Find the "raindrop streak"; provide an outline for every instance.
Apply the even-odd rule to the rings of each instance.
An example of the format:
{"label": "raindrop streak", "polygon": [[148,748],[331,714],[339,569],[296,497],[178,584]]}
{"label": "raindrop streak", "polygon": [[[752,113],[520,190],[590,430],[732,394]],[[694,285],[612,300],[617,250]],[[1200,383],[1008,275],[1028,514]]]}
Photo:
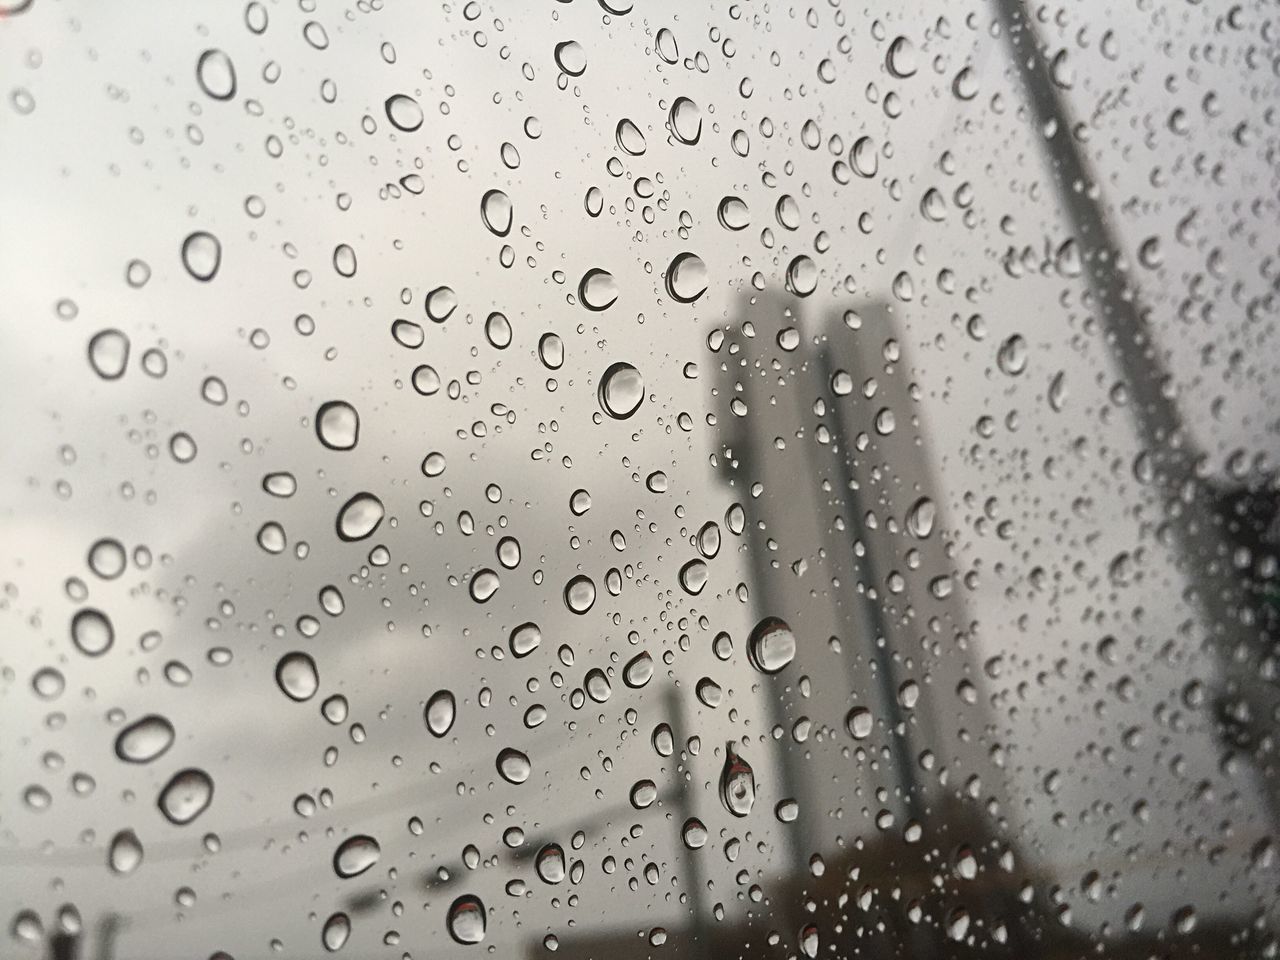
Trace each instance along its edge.
{"label": "raindrop streak", "polygon": [[481,212],[484,225],[490,232],[499,237],[505,237],[511,230],[513,219],[513,205],[507,194],[500,190],[492,189],[484,194],[481,201]]}
{"label": "raindrop streak", "polygon": [[588,577],[584,575],[577,575],[566,584],[564,591],[564,598],[566,605],[571,612],[581,615],[585,614],[593,607],[596,597],[596,588],[594,582]]}
{"label": "raindrop streak", "polygon": [[755,801],[755,782],[752,768],[738,753],[733,743],[729,741],[726,745],[726,758],[720,780],[720,798],[727,811],[736,817],[745,817],[749,815]]}
{"label": "raindrop streak", "polygon": [[339,511],[336,523],[336,530],[340,539],[346,543],[361,540],[371,536],[382,522],[385,512],[382,502],[371,493],[363,492],[355,495],[348,500]]}
{"label": "raindrop streak", "polygon": [[450,690],[440,690],[433,694],[428,701],[424,710],[424,719],[430,733],[436,737],[441,738],[447,735],[454,723],[456,715],[456,699]]}
{"label": "raindrop streak", "polygon": [[644,400],[644,381],[638,370],[629,363],[615,362],[607,368],[601,378],[598,394],[599,404],[606,414],[617,420],[624,420],[634,415]]}
{"label": "raindrop streak", "polygon": [[584,306],[593,311],[602,311],[613,305],[619,294],[616,282],[610,273],[600,268],[592,268],[585,273],[579,284],[578,291],[579,299]]}
{"label": "raindrop streak", "polygon": [[333,870],[340,879],[350,879],[367,871],[378,861],[381,851],[380,845],[373,837],[366,835],[356,835],[344,840],[338,847],[333,856]]}
{"label": "raindrop streak", "polygon": [[413,98],[404,94],[397,94],[388,98],[385,102],[384,107],[387,118],[397,129],[406,132],[412,132],[418,130],[424,122],[424,114],[418,102]]}
{"label": "raindrop streak", "polygon": [[171,747],[175,739],[175,729],[167,718],[154,714],[143,717],[123,729],[118,735],[115,742],[115,752],[118,758],[126,762],[142,764],[156,760]]}
{"label": "raindrop streak", "polygon": [[323,404],[318,410],[315,417],[315,430],[318,438],[323,445],[331,450],[342,451],[354,449],[358,441],[360,422],[358,413],[352,405],[344,401],[331,401]]}
{"label": "raindrop streak", "polygon": [[667,270],[665,283],[668,294],[676,301],[682,303],[694,303],[706,292],[708,284],[706,265],[700,257],[691,252],[682,252],[672,260]]}
{"label": "raindrop streak", "polygon": [[203,231],[195,231],[187,236],[183,242],[181,254],[185,268],[192,277],[201,282],[208,282],[212,280],[220,268],[222,253],[220,241],[213,234]]}
{"label": "raindrop streak", "polygon": [[289,698],[297,702],[307,701],[316,694],[319,686],[319,679],[316,665],[311,656],[303,652],[290,652],[281,657],[276,666],[276,680],[279,687]]}
{"label": "raindrop streak", "polygon": [[747,651],[749,661],[754,668],[765,674],[777,674],[793,661],[796,651],[796,638],[788,624],[777,617],[766,617],[759,622],[752,631],[748,639]]}
{"label": "raindrop streak", "polygon": [[496,758],[496,768],[501,777],[510,784],[517,785],[525,783],[531,774],[531,764],[527,755],[513,748],[503,748]]}
{"label": "raindrop streak", "polygon": [[455,899],[449,909],[447,916],[447,929],[453,939],[461,945],[472,945],[480,943],[484,939],[486,927],[486,918],[485,907],[478,897],[471,895],[463,895]]}
{"label": "raindrop streak", "polygon": [[196,70],[197,81],[205,94],[214,99],[224,101],[231,99],[236,93],[236,75],[233,63],[226,53],[218,49],[210,49],[203,52],[197,61]]}
{"label": "raindrop streak", "polygon": [[71,624],[71,638],[77,649],[83,654],[96,657],[106,653],[114,643],[114,629],[111,622],[105,614],[95,608],[86,608],[79,611],[73,616]]}
{"label": "raindrop streak", "polygon": [[214,789],[213,781],[207,773],[197,768],[187,768],[176,773],[160,792],[157,804],[162,813],[171,823],[180,826],[190,823],[208,808],[212,800]]}

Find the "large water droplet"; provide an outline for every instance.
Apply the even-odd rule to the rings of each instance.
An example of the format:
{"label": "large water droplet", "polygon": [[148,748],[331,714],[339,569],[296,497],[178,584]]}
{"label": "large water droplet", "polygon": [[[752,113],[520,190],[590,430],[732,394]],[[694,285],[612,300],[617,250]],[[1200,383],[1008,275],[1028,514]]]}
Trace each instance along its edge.
{"label": "large water droplet", "polygon": [[623,362],[615,362],[607,368],[601,378],[598,393],[598,400],[604,412],[615,419],[622,420],[631,417],[640,407],[644,399],[644,384],[642,376],[633,365]]}
{"label": "large water droplet", "polygon": [[339,912],[330,916],[326,921],[322,930],[322,944],[327,951],[334,952],[341,950],[348,940],[352,929],[350,919],[347,914]]}
{"label": "large water droplet", "polygon": [[378,841],[367,835],[355,835],[344,840],[338,847],[333,856],[333,868],[338,878],[347,879],[355,877],[367,871],[378,861],[381,851]]}
{"label": "large water droplet", "polygon": [[642,133],[633,121],[629,119],[623,119],[618,124],[616,130],[616,140],[619,148],[629,155],[634,156],[639,156],[644,154],[646,147],[646,142]]}
{"label": "large water droplet", "polygon": [[561,882],[566,874],[564,850],[560,845],[555,843],[548,843],[539,850],[535,862],[535,868],[540,879],[549,884],[556,884]]}
{"label": "large water droplet", "polygon": [[634,689],[640,688],[646,685],[653,676],[655,669],[653,658],[648,652],[641,652],[629,661],[624,668],[623,680],[626,685]]}
{"label": "large water droplet", "polygon": [[425,310],[429,318],[434,322],[441,323],[448,319],[458,305],[458,299],[456,294],[449,286],[440,286],[430,290],[425,299]]}
{"label": "large water droplet", "polygon": [[143,845],[133,830],[125,829],[116,833],[109,843],[107,860],[109,868],[114,872],[121,875],[127,875],[133,872],[142,864],[144,857]]}
{"label": "large water droplet", "polygon": [[691,595],[696,596],[701,593],[709,579],[709,571],[705,562],[700,559],[694,559],[686,563],[680,570],[679,577],[682,588]]}
{"label": "large water droplet", "polygon": [[157,804],[163,815],[172,823],[180,826],[191,822],[209,807],[214,791],[214,782],[207,773],[197,768],[187,768],[176,773],[160,792]]}
{"label": "large water droplet", "polygon": [[395,94],[385,101],[384,107],[387,118],[396,128],[404,132],[412,132],[418,130],[424,122],[424,115],[420,105],[414,98],[405,94]]}
{"label": "large water droplet", "polygon": [[564,590],[564,596],[565,604],[571,612],[581,615],[587,613],[594,604],[596,597],[596,588],[594,582],[588,577],[584,575],[577,575],[568,582]]}
{"label": "large water droplet", "polygon": [[863,740],[870,736],[874,728],[874,717],[868,708],[859,706],[850,710],[846,718],[846,726],[851,736],[857,740]]}
{"label": "large water droplet", "polygon": [[508,747],[503,749],[498,755],[496,761],[496,767],[501,777],[509,783],[516,785],[525,783],[531,774],[531,764],[527,755],[513,748]]}
{"label": "large water droplet", "polygon": [[471,945],[481,943],[485,937],[486,919],[485,907],[478,897],[471,895],[463,895],[454,900],[449,909],[447,916],[447,929],[453,939],[461,945]]}
{"label": "large water droplet", "polygon": [[669,295],[679,303],[693,303],[705,293],[708,285],[706,265],[698,255],[688,251],[678,254],[671,262],[667,271],[665,284]]}
{"label": "large water droplet", "polygon": [[816,265],[810,257],[802,254],[794,257],[788,266],[786,276],[786,285],[788,290],[797,296],[804,297],[813,293],[816,288],[818,280],[818,270]]}
{"label": "large water droplet", "polygon": [[344,401],[331,401],[323,404],[318,410],[315,417],[315,428],[317,436],[323,445],[332,450],[341,451],[353,449],[358,442],[360,422],[358,413],[352,405]]}
{"label": "large water droplet", "polygon": [[370,493],[362,492],[351,497],[340,510],[337,518],[336,527],[339,538],[344,541],[349,542],[365,539],[374,533],[383,519],[385,512],[383,505],[379,498]]}
{"label": "large water droplet", "polygon": [[592,268],[586,272],[580,281],[578,291],[579,299],[590,311],[604,311],[617,300],[619,292],[612,274],[600,268]]}
{"label": "large water droplet", "polygon": [[439,690],[430,697],[424,710],[424,718],[429,731],[435,736],[439,738],[446,736],[452,727],[456,716],[456,699],[450,690]]}
{"label": "large water droplet", "polygon": [[486,192],[482,197],[481,206],[482,219],[487,229],[496,236],[505,237],[510,231],[513,220],[513,205],[507,194],[500,190],[493,189]]}
{"label": "large water droplet", "polygon": [[102,538],[94,543],[89,550],[87,561],[91,570],[102,579],[111,580],[118,578],[125,570],[127,559],[125,548],[119,541],[113,538]]}
{"label": "large water droplet", "polygon": [[160,757],[171,747],[175,739],[175,731],[171,722],[163,716],[152,714],[143,717],[123,729],[118,735],[115,742],[115,753],[121,760],[132,763],[148,763]]}
{"label": "large water droplet", "polygon": [[576,77],[580,76],[584,73],[587,66],[587,61],[585,51],[577,41],[571,40],[556,44],[554,51],[554,58],[559,69],[569,76]]}
{"label": "large water droplet", "polygon": [[542,638],[541,630],[536,623],[528,622],[515,627],[511,632],[509,638],[509,644],[512,654],[518,658],[527,656],[540,645]]}
{"label": "large water droplet", "polygon": [[86,608],[79,611],[73,616],[71,624],[71,637],[74,644],[79,651],[89,656],[99,656],[107,652],[114,643],[114,628],[108,617],[101,611],[94,608]]}
{"label": "large water droplet", "polygon": [[892,41],[886,55],[886,66],[890,74],[897,79],[909,78],[917,72],[918,67],[916,62],[915,49],[911,41],[905,36],[900,36]]}
{"label": "large water droplet", "polygon": [[796,651],[796,638],[788,624],[777,617],[766,617],[759,622],[752,631],[748,639],[748,658],[753,667],[763,673],[774,674],[779,672],[793,661]]}
{"label": "large water droplet", "polygon": [[752,768],[738,753],[731,741],[726,744],[726,757],[720,780],[719,790],[721,800],[726,809],[735,817],[746,817],[750,813],[755,801],[755,782]]}
{"label": "large water droplet", "polygon": [[669,127],[675,139],[679,142],[686,145],[695,145],[699,140],[702,130],[702,118],[700,108],[690,99],[682,96],[675,99],[669,111],[668,119]]}
{"label": "large water droplet", "polygon": [[279,687],[290,699],[299,702],[309,700],[318,691],[319,679],[316,664],[311,656],[303,652],[290,652],[279,658],[276,669],[276,680]]}
{"label": "large water droplet", "polygon": [[195,231],[186,237],[182,246],[182,260],[189,274],[198,281],[207,282],[213,279],[220,267],[222,251],[220,242],[213,234],[203,231]]}
{"label": "large water droplet", "polygon": [[555,370],[560,368],[563,364],[565,356],[563,343],[560,337],[554,333],[546,333],[539,339],[538,350],[540,360],[548,369]]}
{"label": "large water droplet", "polygon": [[717,217],[721,225],[726,229],[733,231],[738,231],[747,227],[750,222],[750,214],[748,206],[743,200],[735,196],[725,196],[719,203],[717,211]]}
{"label": "large water droplet", "polygon": [[237,86],[234,65],[226,53],[218,49],[210,49],[203,52],[197,60],[196,71],[197,80],[204,93],[214,99],[223,101],[231,99],[235,94]]}
{"label": "large water droplet", "polygon": [[929,537],[933,529],[936,515],[936,507],[933,501],[927,497],[922,497],[913,504],[908,513],[907,520],[907,528],[913,536],[919,539],[923,539]]}
{"label": "large water droplet", "polygon": [[88,358],[91,366],[100,377],[106,380],[119,379],[124,373],[127,366],[130,349],[130,340],[122,331],[115,329],[105,329],[94,335],[88,343]]}
{"label": "large water droplet", "polygon": [[495,595],[500,587],[500,580],[498,575],[493,569],[483,568],[472,577],[470,585],[470,592],[472,599],[478,603],[485,603]]}

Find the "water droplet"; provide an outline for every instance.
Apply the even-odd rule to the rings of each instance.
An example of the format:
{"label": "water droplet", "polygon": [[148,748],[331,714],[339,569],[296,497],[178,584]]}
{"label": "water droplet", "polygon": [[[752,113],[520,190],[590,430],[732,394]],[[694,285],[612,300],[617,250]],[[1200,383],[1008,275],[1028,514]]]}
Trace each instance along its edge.
{"label": "water droplet", "polygon": [[291,699],[298,702],[309,700],[318,691],[319,679],[316,664],[311,656],[303,652],[290,652],[281,657],[276,666],[276,681],[281,690]]}
{"label": "water droplet", "polygon": [[624,683],[629,687],[637,689],[646,685],[653,676],[655,668],[652,656],[647,652],[641,652],[629,661],[624,668]]}
{"label": "water droplet", "polygon": [[420,105],[414,98],[405,94],[397,94],[388,98],[385,102],[384,107],[387,118],[398,130],[405,132],[413,132],[419,129],[424,121],[424,115]]}
{"label": "water droplet", "polygon": [[527,755],[513,748],[508,747],[503,749],[497,756],[496,765],[499,774],[506,781],[514,785],[522,784],[528,780],[531,774],[531,764]]}
{"label": "water droplet", "polygon": [[102,538],[94,543],[89,550],[87,561],[90,569],[99,577],[108,581],[120,577],[126,568],[127,558],[124,546],[115,538]]}
{"label": "water droplet", "polygon": [[197,60],[196,71],[197,80],[204,93],[214,99],[222,101],[229,100],[235,95],[237,86],[234,65],[226,53],[218,49],[210,49],[203,52]]}
{"label": "water droplet", "polygon": [[357,258],[354,249],[349,245],[344,243],[336,246],[334,250],[332,260],[335,271],[341,276],[349,278],[355,275],[357,271]]}
{"label": "water droplet", "polygon": [[575,516],[581,516],[590,510],[592,504],[592,500],[589,492],[584,489],[578,489],[571,495],[569,504],[571,513]]}
{"label": "water droplet", "polygon": [[348,500],[339,511],[336,524],[337,534],[342,541],[349,542],[365,539],[374,533],[383,519],[385,511],[381,500],[371,493],[363,492],[355,495]]}
{"label": "water droplet", "polygon": [[776,674],[793,661],[796,651],[796,638],[788,624],[779,618],[773,617],[766,617],[757,624],[749,636],[747,648],[748,658],[752,666],[759,671],[766,674]]}
{"label": "water droplet", "polygon": [[510,346],[513,338],[513,333],[511,325],[507,317],[500,312],[495,311],[488,315],[485,325],[485,336],[489,343],[497,349],[505,349]]}
{"label": "water droplet", "polygon": [[496,236],[505,237],[510,231],[513,220],[513,205],[507,194],[500,190],[492,189],[483,194],[481,205],[482,220],[487,229]]}
{"label": "water droplet", "polygon": [[372,868],[380,857],[381,849],[377,840],[367,835],[355,835],[344,840],[338,847],[333,856],[333,870],[340,879],[354,878]]}
{"label": "water droplet", "polygon": [[916,61],[914,44],[904,36],[899,36],[891,43],[886,55],[886,66],[890,74],[897,79],[907,79],[916,73],[918,68]]}
{"label": "water droplet", "polygon": [[709,521],[700,528],[696,537],[696,541],[699,552],[705,559],[713,559],[717,556],[721,546],[721,532],[718,524],[713,521]]}
{"label": "water droplet", "polygon": [[148,763],[162,756],[172,745],[175,739],[175,731],[171,722],[163,716],[152,714],[143,717],[123,729],[117,736],[114,749],[118,758],[129,763]]}
{"label": "water droplet", "polygon": [[870,736],[874,727],[874,717],[868,708],[859,706],[851,709],[846,717],[846,726],[851,736],[856,740],[863,740]]}
{"label": "water droplet", "polygon": [[171,823],[181,826],[189,823],[207,809],[212,800],[214,789],[213,781],[207,773],[197,768],[187,768],[176,773],[160,792],[157,804],[162,813]]}
{"label": "water droplet", "polygon": [[1014,334],[1001,343],[997,355],[997,364],[1000,370],[1007,375],[1012,376],[1020,375],[1026,369],[1029,351],[1025,339],[1020,335]]}
{"label": "water droplet", "polygon": [[326,920],[322,930],[322,944],[328,952],[336,952],[342,949],[348,940],[352,929],[350,919],[347,914],[339,912],[333,914]]}
{"label": "water droplet", "polygon": [[481,943],[485,937],[486,921],[485,907],[478,897],[471,895],[463,895],[455,899],[449,909],[447,916],[447,929],[453,939],[461,945],[471,945]]}
{"label": "water droplet", "polygon": [[678,47],[676,39],[672,31],[664,27],[658,31],[655,41],[655,49],[663,61],[670,65],[678,63]]}
{"label": "water droplet", "polygon": [[679,578],[682,588],[691,595],[696,596],[701,593],[709,579],[709,571],[706,563],[699,558],[686,562],[680,571]]}
{"label": "water droplet", "polygon": [[535,868],[540,879],[549,884],[557,884],[564,880],[566,873],[564,849],[558,844],[548,843],[539,850],[535,862]]}
{"label": "water droplet", "polygon": [[564,596],[565,604],[571,612],[581,615],[586,613],[593,607],[596,597],[596,588],[594,582],[588,577],[584,575],[577,575],[568,582],[564,590]]}
{"label": "water droplet", "polygon": [[642,156],[646,149],[646,142],[642,133],[635,123],[629,119],[622,119],[616,127],[616,142],[621,150],[631,156]]}
{"label": "water droplet", "polygon": [[447,735],[454,723],[456,715],[456,699],[450,690],[439,690],[430,697],[424,710],[424,718],[429,731],[436,737],[441,738]]}
{"label": "water droplet", "polygon": [[500,578],[496,572],[488,568],[482,568],[472,577],[470,585],[470,594],[473,600],[479,603],[485,603],[495,595],[500,587]]}
{"label": "water droplet", "polygon": [[105,380],[119,379],[125,371],[130,350],[130,341],[124,333],[116,329],[106,329],[95,334],[88,343],[88,359],[95,372]]}
{"label": "water droplet", "polygon": [[749,763],[739,755],[732,742],[726,744],[726,757],[720,780],[719,791],[721,800],[727,811],[736,817],[745,817],[749,815],[755,801],[755,784],[753,771]]}
{"label": "water droplet", "polygon": [[684,824],[682,828],[682,839],[686,847],[691,850],[699,849],[704,846],[708,839],[708,831],[704,824],[695,817],[690,817]]}
{"label": "water droplet", "polygon": [[509,644],[512,654],[518,658],[522,658],[532,653],[540,644],[542,640],[542,635],[537,623],[528,622],[515,627],[511,632],[509,638]]}
{"label": "water droplet", "polygon": [[865,178],[871,178],[875,176],[878,170],[878,151],[873,141],[867,135],[856,140],[850,152],[850,164],[857,174]]}
{"label": "water droplet", "polygon": [[425,310],[429,318],[436,323],[442,323],[450,317],[458,305],[458,298],[454,291],[448,286],[440,286],[430,290],[425,299]]}
{"label": "water droplet", "polygon": [[579,284],[578,290],[579,300],[591,311],[602,311],[608,308],[617,300],[619,293],[616,282],[610,273],[600,268],[593,268],[585,273]]}
{"label": "water droplet", "polygon": [[114,628],[106,614],[94,608],[86,608],[77,612],[73,617],[71,623],[71,638],[77,649],[83,654],[96,657],[106,653],[114,643]]}
{"label": "water droplet", "polygon": [[806,297],[813,293],[816,288],[818,280],[818,270],[816,265],[810,257],[802,254],[793,258],[787,268],[786,275],[786,285],[788,290],[797,296]]}
{"label": "water droplet", "polygon": [[638,810],[642,810],[652,805],[657,800],[658,794],[657,787],[653,780],[643,779],[635,783],[632,787],[629,795],[632,806]]}
{"label": "water droplet", "polygon": [[644,399],[644,382],[638,370],[629,363],[615,362],[607,368],[601,378],[598,394],[598,400],[604,412],[615,419],[622,420],[631,417],[640,407]]}
{"label": "water droplet", "polygon": [[438,392],[442,385],[442,381],[435,369],[428,365],[422,365],[414,369],[411,380],[415,391],[424,396],[431,396]]}
{"label": "water droplet", "polygon": [[108,849],[108,866],[114,872],[120,875],[127,875],[133,872],[142,864],[144,857],[143,845],[133,830],[127,829],[117,832],[111,839]]}
{"label": "water droplet", "polygon": [[936,516],[936,507],[933,501],[927,497],[922,497],[913,504],[908,513],[907,524],[909,532],[918,539],[924,539],[930,536],[933,529]]}
{"label": "water droplet", "polygon": [[560,70],[572,77],[577,77],[583,74],[587,66],[587,61],[585,51],[577,41],[570,40],[556,44],[554,51],[554,59]]}
{"label": "water droplet", "polygon": [[674,100],[670,109],[668,119],[669,127],[675,139],[684,145],[696,145],[700,137],[702,130],[702,118],[700,108],[689,98],[681,96]]}
{"label": "water droplet", "polygon": [[801,953],[808,958],[816,958],[820,949],[818,929],[815,924],[806,924],[798,933],[798,943]]}
{"label": "water droplet", "polygon": [[331,401],[323,404],[318,410],[315,416],[315,429],[317,437],[324,446],[332,450],[339,451],[352,450],[358,442],[360,424],[358,412],[352,405],[344,401]]}
{"label": "water droplet", "polygon": [[708,284],[706,265],[700,257],[691,252],[681,252],[671,262],[667,271],[665,284],[668,294],[676,301],[682,303],[694,303],[706,292]]}
{"label": "water droplet", "polygon": [[182,246],[182,260],[187,271],[196,281],[207,282],[212,280],[220,268],[222,252],[220,241],[213,234],[203,231],[194,231],[186,237]]}
{"label": "water droplet", "polygon": [[738,231],[746,228],[750,222],[750,215],[748,205],[741,199],[735,196],[725,196],[719,203],[717,211],[717,217],[722,227],[731,231]]}
{"label": "water droplet", "polygon": [[540,360],[548,369],[555,370],[562,366],[565,358],[563,342],[556,333],[546,333],[539,339],[538,350]]}

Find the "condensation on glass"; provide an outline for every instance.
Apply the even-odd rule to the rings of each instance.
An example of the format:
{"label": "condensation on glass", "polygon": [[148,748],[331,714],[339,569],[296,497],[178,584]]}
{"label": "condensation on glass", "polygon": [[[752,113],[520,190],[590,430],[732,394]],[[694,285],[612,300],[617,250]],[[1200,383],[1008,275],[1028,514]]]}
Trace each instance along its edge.
{"label": "condensation on glass", "polygon": [[1280,20],[1267,4],[1171,0],[684,2],[673,0],[120,2],[0,0],[0,738],[0,955],[17,958],[506,957],[634,958],[1273,957],[1280,951],[1277,530]]}

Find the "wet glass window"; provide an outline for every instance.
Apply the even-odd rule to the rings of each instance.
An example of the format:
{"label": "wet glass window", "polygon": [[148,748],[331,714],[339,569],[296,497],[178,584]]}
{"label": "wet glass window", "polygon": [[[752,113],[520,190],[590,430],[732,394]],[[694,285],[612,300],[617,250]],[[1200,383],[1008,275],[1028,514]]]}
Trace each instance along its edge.
{"label": "wet glass window", "polygon": [[268,957],[787,960],[1266,958],[1280,955],[1280,187],[1280,19],[1273,4],[1201,0],[726,0],[173,0],[0,0],[0,956],[34,960],[257,960]]}

